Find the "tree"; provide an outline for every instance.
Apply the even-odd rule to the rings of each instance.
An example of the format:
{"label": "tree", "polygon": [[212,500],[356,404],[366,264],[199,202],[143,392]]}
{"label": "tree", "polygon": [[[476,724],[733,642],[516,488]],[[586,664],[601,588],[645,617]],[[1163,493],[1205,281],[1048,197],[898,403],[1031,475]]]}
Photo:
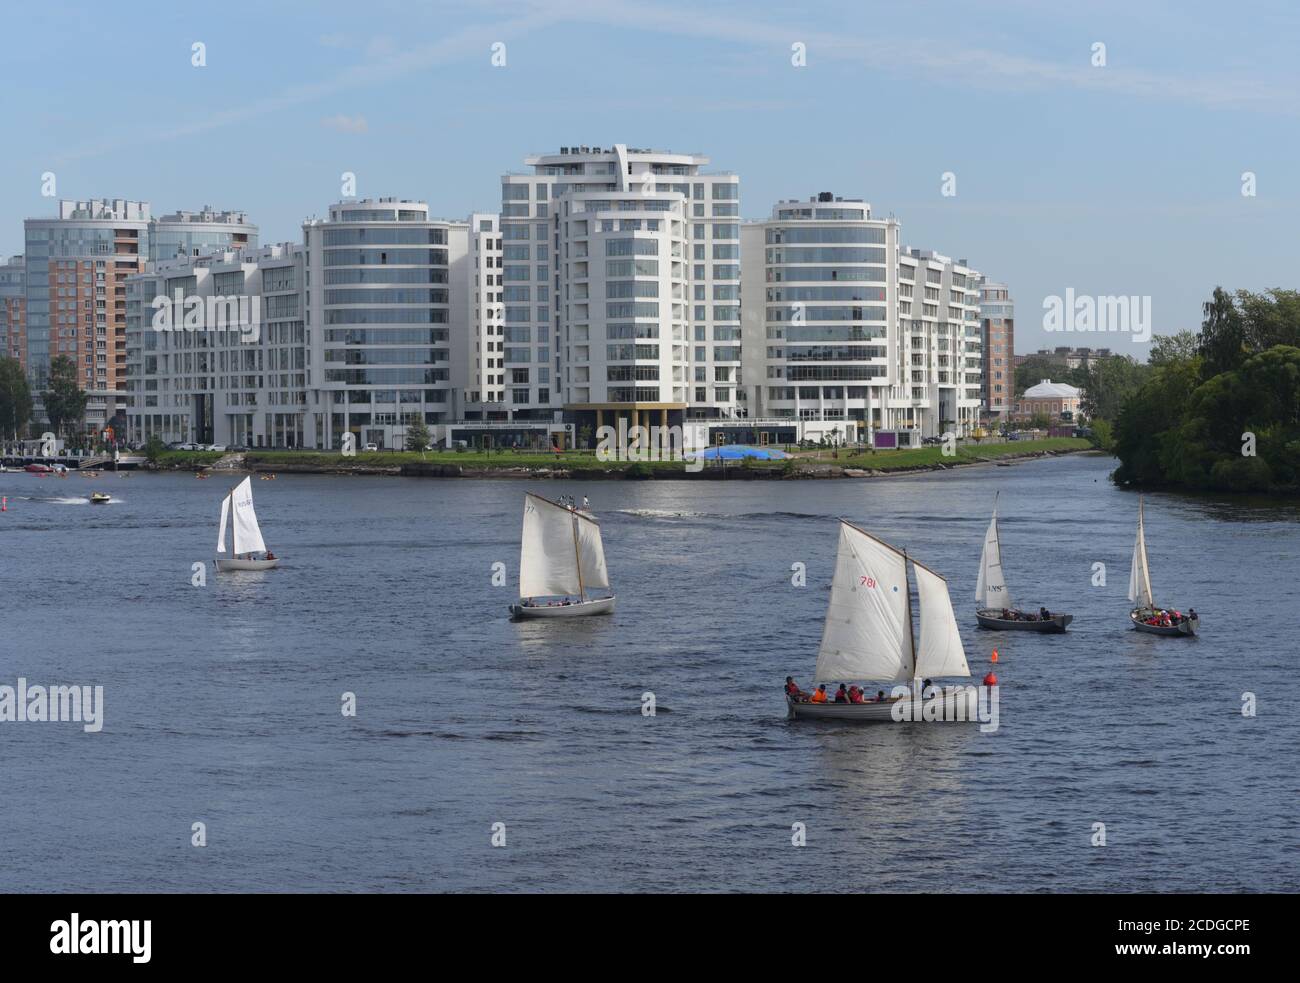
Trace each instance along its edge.
{"label": "tree", "polygon": [[407,425],[405,437],[405,449],[409,451],[424,451],[430,444],[430,433],[428,427],[422,419],[418,419],[414,422]]}
{"label": "tree", "polygon": [[166,448],[165,444],[157,434],[151,434],[145,444],[144,451],[145,457],[152,464],[156,464],[160,459]]}
{"label": "tree", "polygon": [[1185,330],[1173,335],[1157,335],[1152,338],[1148,364],[1158,366],[1191,359],[1197,356],[1200,343],[1199,333]]}
{"label": "tree", "polygon": [[1243,320],[1232,296],[1221,287],[1216,287],[1211,300],[1205,303],[1199,350],[1204,361],[1206,378],[1237,368],[1245,358],[1247,352]]}
{"label": "tree", "polygon": [[33,402],[25,374],[18,360],[6,357],[0,359],[0,432],[10,439],[17,439],[31,418],[33,410]]}
{"label": "tree", "polygon": [[1088,368],[1081,404],[1082,413],[1090,419],[1116,420],[1126,400],[1142,386],[1150,371],[1148,366],[1138,363],[1130,356],[1118,356],[1094,360]]}
{"label": "tree", "polygon": [[55,433],[60,435],[67,423],[78,424],[84,417],[87,395],[77,384],[76,366],[73,360],[65,355],[59,355],[51,361],[49,369],[49,388],[43,393],[46,415]]}

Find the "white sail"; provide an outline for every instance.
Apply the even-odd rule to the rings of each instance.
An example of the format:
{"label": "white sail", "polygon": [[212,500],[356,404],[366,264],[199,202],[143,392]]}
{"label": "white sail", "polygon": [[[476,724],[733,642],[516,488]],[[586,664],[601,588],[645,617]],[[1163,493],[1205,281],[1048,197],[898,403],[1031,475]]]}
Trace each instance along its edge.
{"label": "white sail", "polygon": [[1144,607],[1153,608],[1154,604],[1145,544],[1142,502],[1140,498],[1137,535],[1133,552],[1128,597],[1130,601]]}
{"label": "white sail", "polygon": [[596,522],[579,516],[576,521],[581,579],[584,590],[601,589],[610,588],[600,528]]}
{"label": "white sail", "polygon": [[232,508],[233,553],[237,556],[244,553],[264,552],[266,548],[259,528],[252,501],[251,478],[245,478],[234,490],[229,498]]}
{"label": "white sail", "polygon": [[217,552],[222,553],[226,552],[225,547],[225,540],[231,497],[229,493],[222,501]]}
{"label": "white sail", "polygon": [[976,591],[976,601],[982,608],[1009,608],[1013,606],[1010,595],[1005,583],[1001,560],[996,510],[996,506],[986,534],[981,559]]}
{"label": "white sail", "polygon": [[855,680],[904,681],[913,677],[905,557],[898,551],[847,523],[841,523],[837,560],[815,674],[815,682]]}
{"label": "white sail", "polygon": [[920,611],[920,636],[914,674],[918,678],[970,675],[951,601],[946,579],[913,560],[913,569],[917,583]]}
{"label": "white sail", "polygon": [[571,512],[542,498],[527,493],[525,499],[520,566],[520,597],[575,596],[580,594],[578,552],[573,523],[577,521]]}

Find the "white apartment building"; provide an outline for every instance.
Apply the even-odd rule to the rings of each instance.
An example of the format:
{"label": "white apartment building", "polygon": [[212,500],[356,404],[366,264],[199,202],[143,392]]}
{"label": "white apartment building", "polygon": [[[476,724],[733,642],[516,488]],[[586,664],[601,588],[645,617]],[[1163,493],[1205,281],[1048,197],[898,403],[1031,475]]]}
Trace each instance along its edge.
{"label": "white apartment building", "polygon": [[321,418],[315,446],[340,448],[344,433],[353,433],[357,448],[372,443],[382,448],[402,448],[407,425],[421,419],[429,425],[443,425],[453,420],[452,327],[464,334],[469,318],[465,285],[468,281],[469,227],[465,222],[430,218],[426,202],[393,198],[345,201],[331,206],[328,219],[308,221],[304,226],[306,332],[310,366],[316,370],[313,384],[320,392],[312,411]]}
{"label": "white apartment building", "polygon": [[475,420],[508,420],[509,412],[505,401],[504,314],[502,272],[502,245],[499,215],[486,213],[472,213],[469,219],[468,243],[470,259],[466,265],[469,332],[453,332],[452,378],[462,388],[463,418]]}
{"label": "white apartment building", "polygon": [[750,430],[773,441],[830,438],[849,442],[870,441],[908,443],[949,430],[962,433],[977,424],[979,407],[979,297],[973,270],[936,253],[902,249],[898,221],[872,217],[869,203],[824,192],[805,201],[778,202],[768,220],[744,225],[742,237],[745,324],[744,359]]}
{"label": "white apartment building", "polygon": [[[162,260],[127,281],[126,340],[127,440],[142,443],[155,434],[166,442],[189,441],[251,447],[320,447],[324,411],[314,384],[319,378],[319,361],[313,378],[303,312],[304,255],[301,245],[279,245]],[[170,310],[170,325],[159,331],[156,298],[163,298]],[[202,314],[193,314],[187,324],[187,300],[193,310],[195,299],[202,304]]]}
{"label": "white apartment building", "polygon": [[617,146],[607,148],[579,146],[525,158],[533,173],[502,176],[503,389],[510,419],[569,420],[582,435],[624,416],[631,425],[679,423],[684,415],[731,418],[740,415],[739,178],[732,174],[702,174],[707,157]]}

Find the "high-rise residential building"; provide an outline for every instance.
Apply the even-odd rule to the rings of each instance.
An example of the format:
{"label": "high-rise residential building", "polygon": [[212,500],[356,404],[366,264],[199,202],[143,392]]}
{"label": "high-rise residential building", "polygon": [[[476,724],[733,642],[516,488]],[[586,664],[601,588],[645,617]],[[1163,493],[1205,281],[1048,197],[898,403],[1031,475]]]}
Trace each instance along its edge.
{"label": "high-rise residential building", "polygon": [[1013,411],[1015,403],[1014,326],[1014,302],[1007,284],[981,279],[979,285],[983,348],[983,370],[981,389],[984,410],[991,417],[1004,421]]}
{"label": "high-rise residential building", "polygon": [[452,377],[456,387],[461,389],[456,407],[460,418],[479,421],[506,421],[509,416],[505,395],[502,244],[499,216],[493,213],[475,213],[470,216],[468,238],[470,258],[466,265],[467,285],[468,332],[452,329]]}
{"label": "high-rise residential building", "polygon": [[511,419],[569,420],[580,433],[624,418],[632,425],[671,425],[686,416],[733,417],[740,414],[739,178],[731,174],[705,174],[707,157],[617,146],[608,148],[580,146],[525,158],[533,173],[503,175],[501,216],[503,306],[502,389]]}
{"label": "high-rise residential building", "polygon": [[26,338],[26,309],[25,286],[26,275],[24,258],[20,255],[0,263],[0,356],[16,359],[25,370],[27,361]]}
{"label": "high-rise residential building", "polygon": [[[126,439],[142,443],[155,434],[166,442],[187,441],[256,447],[316,447],[308,404],[309,369],[302,301],[303,251],[297,244],[284,244],[160,260],[127,281],[126,384],[129,400]],[[170,315],[159,324],[159,313]]]}
{"label": "high-rise residential building", "polygon": [[873,218],[868,203],[823,192],[805,201],[778,202],[768,220],[744,225],[742,242],[745,325],[745,373],[751,428],[761,440],[834,439],[863,442],[882,432],[907,433],[904,442],[952,429],[961,434],[977,422],[979,401],[978,275],[965,264],[932,252],[902,249],[899,224],[894,218]]}
{"label": "high-rise residential building", "polygon": [[93,201],[60,201],[58,218],[30,219],[25,221],[28,369],[35,390],[44,389],[52,359],[67,355],[75,363],[77,383],[89,394],[86,416],[89,428],[98,429],[115,413],[125,365],[125,278],[142,270],[147,259],[150,216],[148,203],[118,199]]}
{"label": "high-rise residential building", "polygon": [[35,390],[45,386],[51,360],[65,355],[75,362],[77,382],[88,394],[85,427],[94,432],[125,409],[126,343],[126,278],[142,271],[147,261],[231,246],[251,246],[256,244],[256,227],[246,222],[242,213],[205,211],[152,218],[149,203],[122,199],[93,199],[78,201],[60,200],[58,218],[29,218],[25,223],[27,365]]}
{"label": "high-rise residential building", "polygon": [[151,224],[148,259],[154,261],[185,257],[195,257],[231,249],[249,249],[258,246],[258,227],[248,221],[244,212],[217,210],[208,205],[198,212],[181,211],[155,219]]}
{"label": "high-rise residential building", "polygon": [[321,446],[339,448],[345,433],[352,433],[359,446],[400,447],[407,425],[419,419],[432,426],[450,423],[454,415],[451,373],[452,326],[465,333],[469,317],[466,294],[469,230],[467,222],[429,218],[427,203],[392,197],[341,202],[330,207],[328,218],[304,224],[306,323],[314,388],[320,391],[322,431],[314,435]]}

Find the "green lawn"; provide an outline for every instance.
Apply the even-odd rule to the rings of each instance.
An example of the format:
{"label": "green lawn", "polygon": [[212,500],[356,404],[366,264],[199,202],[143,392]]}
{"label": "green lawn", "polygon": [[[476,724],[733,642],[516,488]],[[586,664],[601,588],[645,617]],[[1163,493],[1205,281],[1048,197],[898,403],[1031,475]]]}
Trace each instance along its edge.
{"label": "green lawn", "polygon": [[[629,461],[599,461],[593,451],[553,453],[530,451],[486,451],[478,450],[415,452],[397,451],[359,452],[346,458],[337,452],[295,450],[256,450],[244,453],[246,463],[260,468],[281,468],[295,465],[328,468],[353,466],[391,468],[422,461],[429,464],[458,465],[468,469],[509,468],[576,468],[618,470],[630,467]],[[956,456],[945,457],[940,446],[859,453],[842,452],[834,459],[828,450],[796,458],[792,463],[798,468],[828,465],[886,471],[930,466],[939,463],[969,463],[985,458],[1044,451],[1083,450],[1091,445],[1083,438],[1050,438],[1039,440],[958,445]],[[160,466],[184,468],[209,465],[226,455],[216,452],[166,451],[159,457]],[[785,470],[787,462],[755,462],[747,465],[730,461],[726,466]],[[646,462],[651,469],[682,469],[683,461]]]}
{"label": "green lawn", "polygon": [[982,458],[991,459],[1011,455],[1044,451],[1070,451],[1088,449],[1091,443],[1083,438],[1061,437],[1057,438],[974,444],[970,443],[958,444],[956,456],[944,456],[942,446],[875,451],[851,456],[841,455],[834,463],[844,467],[880,470],[884,471],[931,466],[935,464],[972,463]]}

